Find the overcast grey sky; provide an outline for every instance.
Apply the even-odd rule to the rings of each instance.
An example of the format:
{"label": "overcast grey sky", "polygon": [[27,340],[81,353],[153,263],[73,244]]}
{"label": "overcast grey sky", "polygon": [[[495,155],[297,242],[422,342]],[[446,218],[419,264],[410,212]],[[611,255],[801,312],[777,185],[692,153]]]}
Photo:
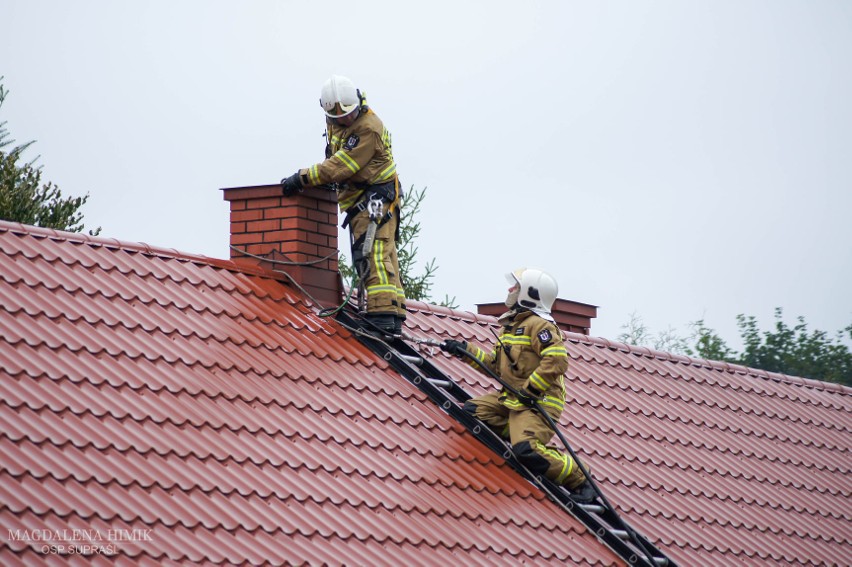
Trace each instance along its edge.
{"label": "overcast grey sky", "polygon": [[37,140],[28,157],[40,154],[45,176],[69,195],[92,195],[83,211],[88,226],[102,226],[102,235],[221,258],[228,258],[228,209],[219,188],[270,183],[322,159],[324,120],[318,101],[321,83],[333,73],[352,77],[393,134],[395,156],[403,185],[429,188],[421,217],[420,259],[439,258],[434,297],[454,296],[464,309],[505,298],[504,273],[520,266],[538,266],[557,276],[561,297],[601,306],[591,334],[614,339],[635,311],[655,333],[670,327],[686,335],[688,322],[702,318],[732,344],[738,344],[737,313],[754,314],[765,327],[773,322],[773,307],[783,307],[789,324],[800,314],[814,327],[832,333],[852,322],[852,4],[846,0],[569,1],[386,2],[192,1],[0,0],[0,72],[10,93],[0,115],[18,142]]}

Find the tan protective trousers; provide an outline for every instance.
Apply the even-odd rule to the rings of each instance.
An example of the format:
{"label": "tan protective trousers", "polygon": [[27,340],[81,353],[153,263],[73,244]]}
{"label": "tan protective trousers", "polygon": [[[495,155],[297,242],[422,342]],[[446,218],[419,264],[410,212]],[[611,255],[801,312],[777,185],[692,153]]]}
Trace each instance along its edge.
{"label": "tan protective trousers", "polygon": [[[367,313],[386,313],[405,318],[405,296],[400,277],[396,238],[396,233],[399,217],[397,212],[394,216],[377,229],[373,245],[367,256],[363,258],[363,264],[369,272],[365,282],[365,288],[367,295]],[[365,210],[354,216],[350,222],[351,235],[354,243],[352,252],[353,260],[357,270],[361,255],[362,236],[366,234],[370,222],[369,213]]]}
{"label": "tan protective trousers", "polygon": [[[537,461],[536,457],[543,458],[542,468],[546,460],[547,466],[544,476],[558,485],[564,485],[571,489],[576,488],[585,480],[585,476],[571,456],[551,447],[546,446],[555,433],[543,418],[529,407],[518,411],[509,409],[500,402],[498,393],[490,393],[468,401],[476,406],[475,416],[487,424],[504,438],[508,438],[516,454],[523,463],[532,469],[530,461]],[[518,453],[518,448],[523,446],[524,442],[528,442],[530,448],[534,453],[531,460]],[[554,422],[558,422],[559,414],[554,415],[548,412]]]}

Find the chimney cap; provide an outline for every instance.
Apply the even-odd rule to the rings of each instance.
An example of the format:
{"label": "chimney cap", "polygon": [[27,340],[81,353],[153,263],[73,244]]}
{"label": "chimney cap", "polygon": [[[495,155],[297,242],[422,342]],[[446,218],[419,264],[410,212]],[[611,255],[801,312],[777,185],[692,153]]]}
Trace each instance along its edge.
{"label": "chimney cap", "polygon": [[[565,331],[589,335],[591,324],[591,319],[596,318],[598,306],[575,301],[557,298],[552,307],[551,314],[559,327]],[[477,304],[478,314],[497,317],[508,310],[504,303],[485,303]]]}

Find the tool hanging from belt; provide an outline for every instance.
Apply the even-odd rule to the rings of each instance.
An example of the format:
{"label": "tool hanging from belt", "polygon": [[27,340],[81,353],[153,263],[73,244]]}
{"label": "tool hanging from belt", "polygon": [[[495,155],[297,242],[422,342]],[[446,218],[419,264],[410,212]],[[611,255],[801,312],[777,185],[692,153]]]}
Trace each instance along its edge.
{"label": "tool hanging from belt", "polygon": [[380,226],[392,218],[394,213],[394,204],[397,199],[397,194],[396,179],[389,182],[377,185],[364,185],[363,197],[355,204],[348,208],[345,212],[345,217],[341,226],[345,229],[350,223],[353,217],[369,207],[372,200],[377,198],[383,202],[389,203],[387,210],[382,217],[378,224]]}
{"label": "tool hanging from belt", "polygon": [[374,195],[368,201],[367,209],[369,213],[370,221],[366,233],[362,249],[362,255],[367,258],[371,253],[377,229],[379,226],[383,210],[383,200]]}
{"label": "tool hanging from belt", "polygon": [[359,311],[363,311],[366,306],[366,281],[370,272],[370,259],[377,229],[382,223],[384,205],[382,200],[377,194],[372,194],[369,199],[365,201],[370,220],[365,233],[357,241],[351,234],[352,244],[353,263],[358,277],[358,303]]}

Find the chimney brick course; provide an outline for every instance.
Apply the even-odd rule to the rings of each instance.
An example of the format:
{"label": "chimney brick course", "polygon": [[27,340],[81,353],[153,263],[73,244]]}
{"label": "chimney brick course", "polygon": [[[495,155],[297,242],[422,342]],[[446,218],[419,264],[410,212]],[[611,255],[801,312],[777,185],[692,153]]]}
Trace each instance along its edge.
{"label": "chimney brick course", "polygon": [[[230,203],[231,257],[232,261],[286,272],[324,306],[333,306],[340,302],[342,286],[338,272],[337,203],[336,192],[319,189],[308,189],[291,197],[281,196],[281,186],[277,184],[223,189],[224,199]],[[281,264],[276,261],[306,263],[302,265]],[[241,253],[262,256],[264,261]]]}

